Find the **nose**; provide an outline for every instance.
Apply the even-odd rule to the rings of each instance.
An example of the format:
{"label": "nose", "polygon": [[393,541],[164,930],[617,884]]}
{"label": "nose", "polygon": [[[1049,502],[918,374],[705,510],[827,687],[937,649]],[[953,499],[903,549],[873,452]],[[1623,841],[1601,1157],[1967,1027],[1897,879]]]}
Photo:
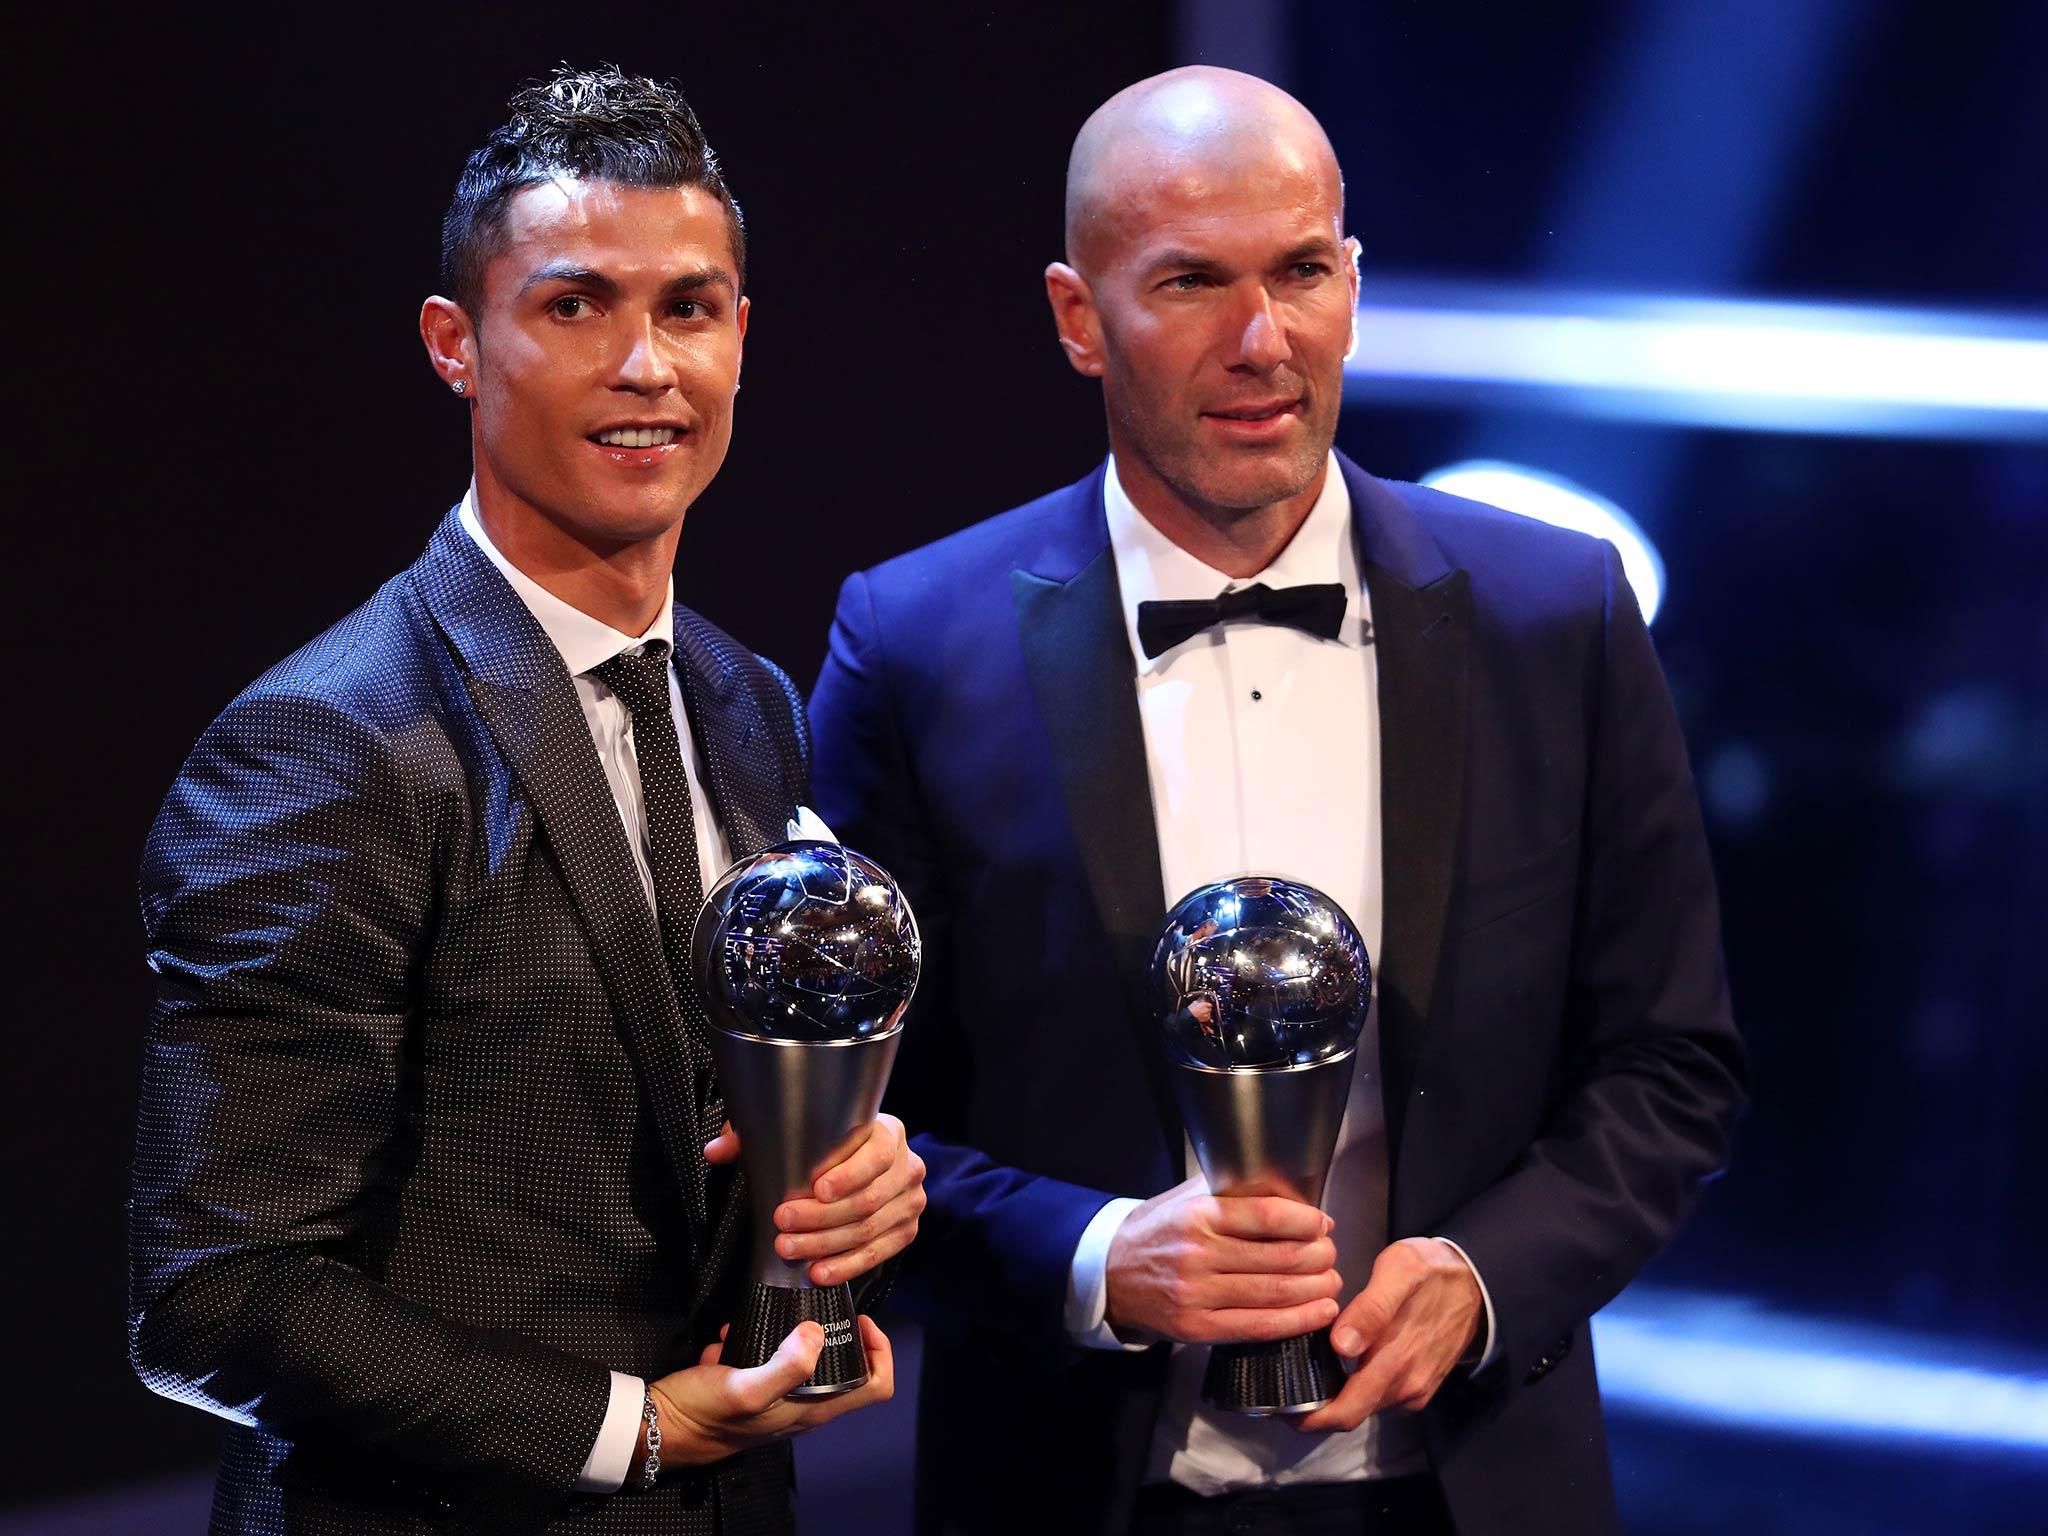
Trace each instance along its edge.
{"label": "nose", "polygon": [[641,394],[656,394],[674,387],[678,381],[677,370],[664,345],[652,314],[627,324],[621,343],[622,349],[615,370],[615,386]]}
{"label": "nose", "polygon": [[1253,287],[1251,305],[1240,321],[1237,333],[1235,367],[1259,373],[1269,372],[1289,360],[1290,349],[1283,325],[1275,311],[1271,294],[1262,283]]}

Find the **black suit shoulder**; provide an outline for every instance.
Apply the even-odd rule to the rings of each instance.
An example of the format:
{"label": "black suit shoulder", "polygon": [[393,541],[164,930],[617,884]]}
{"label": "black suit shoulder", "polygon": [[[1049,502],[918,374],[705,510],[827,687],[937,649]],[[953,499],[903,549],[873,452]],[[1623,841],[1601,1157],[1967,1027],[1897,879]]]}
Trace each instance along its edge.
{"label": "black suit shoulder", "polygon": [[[169,894],[194,883],[200,850],[261,835],[283,839],[320,821],[348,829],[352,847],[434,849],[433,807],[461,790],[464,775],[450,742],[443,679],[436,676],[431,627],[404,573],[386,582],[368,601],[262,673],[233,699],[201,734],[185,761],[146,841],[142,870],[143,916],[152,937]],[[423,910],[430,900],[429,868],[414,861],[355,859],[354,863],[408,887],[405,906]]]}
{"label": "black suit shoulder", "polygon": [[1476,607],[1492,601],[1510,606],[1519,615],[1570,612],[1599,614],[1607,600],[1606,570],[1610,546],[1592,535],[1418,485],[1382,481],[1401,500],[1443,552],[1450,566],[1470,573]]}
{"label": "black suit shoulder", "polygon": [[324,705],[367,726],[395,728],[411,720],[423,698],[436,692],[432,626],[414,591],[410,570],[388,579],[368,600],[262,673],[232,701],[223,715],[266,701],[293,699]]}

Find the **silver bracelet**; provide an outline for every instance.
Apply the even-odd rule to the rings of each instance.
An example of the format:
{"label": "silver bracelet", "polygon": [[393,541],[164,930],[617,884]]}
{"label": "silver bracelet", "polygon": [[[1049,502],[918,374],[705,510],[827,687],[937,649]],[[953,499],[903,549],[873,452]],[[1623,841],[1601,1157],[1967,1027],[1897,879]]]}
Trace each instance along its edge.
{"label": "silver bracelet", "polygon": [[646,1456],[641,1473],[639,1486],[644,1491],[654,1486],[660,1471],[660,1453],[662,1442],[662,1433],[655,1401],[650,1391],[645,1394],[643,1405],[643,1440]]}

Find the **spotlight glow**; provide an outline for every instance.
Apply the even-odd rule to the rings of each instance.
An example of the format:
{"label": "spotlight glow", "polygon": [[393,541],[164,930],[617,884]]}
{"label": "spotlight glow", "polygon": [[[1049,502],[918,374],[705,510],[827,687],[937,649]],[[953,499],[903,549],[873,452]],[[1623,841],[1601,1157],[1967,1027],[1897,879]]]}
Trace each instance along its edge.
{"label": "spotlight glow", "polygon": [[1665,569],[1660,555],[1638,525],[1615,504],[1556,475],[1500,461],[1472,460],[1437,469],[1421,479],[1422,485],[1607,540],[1617,548],[1626,577],[1647,623],[1653,622],[1665,592]]}
{"label": "spotlight glow", "polygon": [[1448,398],[1472,405],[1474,393],[1507,392],[1505,403],[1570,413],[1743,429],[1967,437],[2048,438],[2048,317],[1878,309],[1828,305],[1588,294],[1390,279],[1369,281],[1357,317],[1358,343],[1346,369],[1348,398]]}
{"label": "spotlight glow", "polygon": [[1634,1288],[1595,1319],[1602,1394],[1616,1408],[1664,1417],[1834,1438],[1946,1442],[2048,1451],[2048,1374],[2023,1370],[1967,1344],[1787,1316],[1739,1299]]}

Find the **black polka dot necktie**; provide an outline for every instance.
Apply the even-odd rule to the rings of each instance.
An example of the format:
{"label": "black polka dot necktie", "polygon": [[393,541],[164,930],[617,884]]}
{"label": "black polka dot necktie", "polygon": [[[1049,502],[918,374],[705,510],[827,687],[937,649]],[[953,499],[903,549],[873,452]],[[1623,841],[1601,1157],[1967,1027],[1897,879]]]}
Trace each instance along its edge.
{"label": "black polka dot necktie", "polygon": [[685,1026],[685,1047],[696,1075],[699,1100],[706,1118],[706,1140],[719,1130],[723,1115],[711,1077],[707,1018],[692,976],[689,939],[703,900],[692,796],[681,753],[669,688],[669,646],[656,640],[636,652],[622,652],[591,670],[624,703],[630,714],[644,810],[648,860],[655,889],[658,925]]}

